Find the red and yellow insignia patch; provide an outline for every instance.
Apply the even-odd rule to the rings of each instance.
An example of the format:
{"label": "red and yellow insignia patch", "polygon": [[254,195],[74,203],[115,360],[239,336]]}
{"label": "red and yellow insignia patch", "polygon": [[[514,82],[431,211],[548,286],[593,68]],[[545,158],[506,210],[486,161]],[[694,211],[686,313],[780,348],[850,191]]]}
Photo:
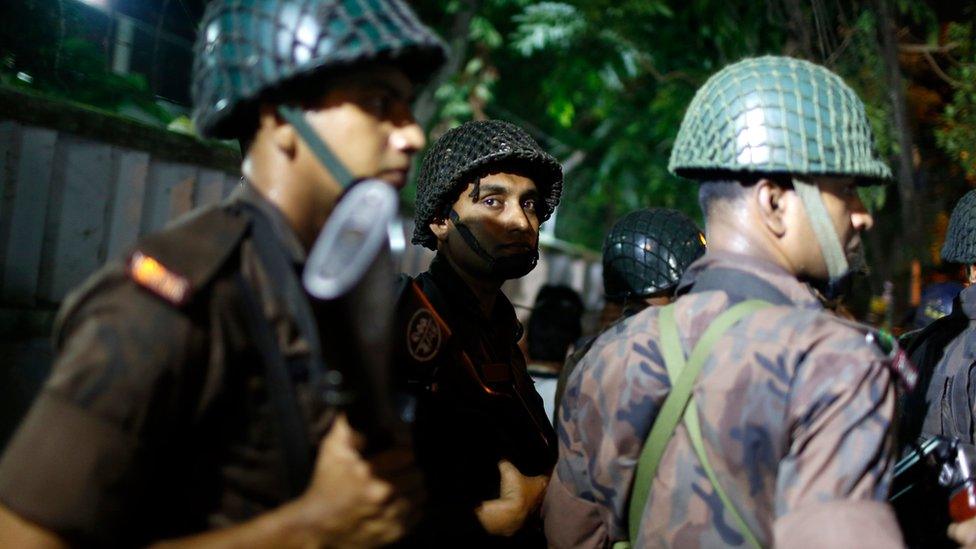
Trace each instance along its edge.
{"label": "red and yellow insignia patch", "polygon": [[134,281],[171,303],[175,305],[181,305],[185,303],[190,293],[190,283],[186,278],[167,269],[155,259],[136,250],[131,257],[129,263],[129,272]]}

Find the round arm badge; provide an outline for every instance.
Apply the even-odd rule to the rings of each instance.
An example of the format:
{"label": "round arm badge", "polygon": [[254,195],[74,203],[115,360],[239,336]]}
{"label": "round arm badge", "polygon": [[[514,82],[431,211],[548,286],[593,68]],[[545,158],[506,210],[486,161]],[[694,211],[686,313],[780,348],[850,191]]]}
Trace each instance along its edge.
{"label": "round arm badge", "polygon": [[437,356],[443,339],[441,330],[431,312],[425,308],[419,308],[412,316],[407,325],[407,347],[411,357],[419,362],[426,362]]}

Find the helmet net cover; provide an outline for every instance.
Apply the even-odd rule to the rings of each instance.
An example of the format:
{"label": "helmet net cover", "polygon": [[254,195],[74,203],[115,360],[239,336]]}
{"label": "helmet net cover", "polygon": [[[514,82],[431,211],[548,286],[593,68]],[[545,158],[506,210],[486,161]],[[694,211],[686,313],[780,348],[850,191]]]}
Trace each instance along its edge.
{"label": "helmet net cover", "polygon": [[839,76],[816,64],[787,57],[768,56],[746,59],[726,67],[712,76],[696,93],[682,121],[669,161],[669,172],[693,179],[701,179],[712,173],[738,172],[849,176],[865,180],[891,179],[890,169],[875,151],[873,135],[863,104],[856,94]]}
{"label": "helmet net cover", "polygon": [[442,218],[468,184],[492,172],[505,172],[529,177],[536,185],[541,200],[536,210],[541,224],[548,219],[558,204],[562,188],[562,168],[558,161],[544,150],[525,130],[511,123],[499,120],[470,121],[448,131],[431,146],[425,155],[418,179],[418,186],[415,207],[415,225],[412,242],[436,251],[437,239],[428,226],[437,218]]}
{"label": "helmet net cover", "polygon": [[420,84],[446,60],[446,48],[438,37],[418,20],[410,8],[400,0],[215,0],[208,5],[195,45],[192,92],[194,106],[193,117],[198,130],[206,137],[233,138],[241,137],[244,119],[252,115],[256,103],[264,94],[330,71],[369,61],[388,61],[405,71],[412,80]]}
{"label": "helmet net cover", "polygon": [[618,221],[607,235],[603,248],[603,276],[605,296],[608,300],[620,302],[632,298],[644,298],[675,288],[687,267],[705,253],[704,235],[692,220],[677,210],[661,208],[648,208],[629,213]]}
{"label": "helmet net cover", "polygon": [[971,190],[964,195],[955,206],[952,212],[946,233],[945,241],[941,251],[941,258],[945,261],[954,263],[969,264],[976,263],[976,190]]}

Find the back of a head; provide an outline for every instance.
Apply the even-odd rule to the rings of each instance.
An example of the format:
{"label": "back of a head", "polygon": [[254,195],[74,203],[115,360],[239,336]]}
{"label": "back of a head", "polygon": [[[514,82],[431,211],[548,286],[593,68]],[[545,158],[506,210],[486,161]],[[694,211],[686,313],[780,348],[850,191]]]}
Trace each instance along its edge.
{"label": "back of a head", "polygon": [[941,251],[941,257],[943,261],[968,265],[976,264],[976,190],[971,190],[959,200],[952,212],[947,230],[944,244]]}
{"label": "back of a head", "polygon": [[528,354],[533,361],[562,362],[565,358],[568,348],[581,336],[582,330],[581,320],[584,308],[579,294],[568,286],[554,285],[546,285],[541,288],[535,302],[529,321],[527,331]]}
{"label": "back of a head", "polygon": [[876,152],[873,135],[863,102],[841,78],[826,68],[807,61],[781,56],[766,56],[746,59],[727,66],[713,75],[696,93],[684,116],[669,161],[669,170],[675,175],[705,183],[699,191],[703,209],[711,203],[733,201],[742,194],[740,189],[762,178],[788,182],[792,176],[849,176],[866,183],[890,178],[891,171]]}
{"label": "back of a head", "polygon": [[686,268],[705,253],[704,235],[692,220],[677,210],[662,208],[648,208],[629,213],[617,221],[606,237],[603,248],[603,277],[605,297],[609,301],[620,303],[631,300],[646,298],[673,292]]}

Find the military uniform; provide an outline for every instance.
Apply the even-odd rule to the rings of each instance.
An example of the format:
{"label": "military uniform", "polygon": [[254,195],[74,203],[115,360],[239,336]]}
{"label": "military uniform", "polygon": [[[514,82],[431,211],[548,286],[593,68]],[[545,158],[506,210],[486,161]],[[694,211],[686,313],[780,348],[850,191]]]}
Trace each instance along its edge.
{"label": "military uniform", "polygon": [[[955,298],[950,314],[934,321],[915,336],[907,348],[912,361],[918,366],[921,380],[914,392],[906,400],[901,439],[904,444],[913,443],[918,436],[928,438],[935,435],[955,437],[967,444],[976,444],[976,431],[974,427],[976,412],[976,374],[973,370],[976,363],[976,290],[970,285]],[[941,255],[943,261],[971,265],[976,262],[976,191],[969,191],[958,203],[952,213]]]}
{"label": "military uniform", "polygon": [[[436,349],[431,349],[432,356],[421,362],[407,358],[399,363],[408,370],[406,381],[411,393],[418,398],[415,434],[417,459],[426,476],[431,508],[417,536],[419,546],[444,545],[449,543],[496,544],[500,546],[542,545],[541,531],[527,531],[514,539],[491,538],[477,522],[473,510],[484,501],[498,498],[500,478],[497,463],[504,458],[510,461],[524,474],[530,476],[548,474],[556,460],[555,433],[546,415],[541,398],[535,390],[522,353],[517,344],[523,330],[508,299],[500,291],[490,317],[485,316],[476,297],[443,257],[436,256],[427,272],[421,274],[415,281],[435,312],[443,319],[451,334],[440,334]],[[504,393],[500,396],[481,395],[458,359],[458,352],[465,353],[474,367],[473,373],[488,386]],[[401,333],[409,337],[411,330],[408,325]]]}
{"label": "military uniform", "polygon": [[[902,546],[894,511],[885,503],[891,475],[897,379],[912,384],[913,371],[881,334],[827,312],[798,274],[765,259],[774,252],[755,242],[741,248],[710,250],[684,273],[674,305],[646,309],[603,334],[570,377],[559,413],[560,458],[543,507],[547,537],[555,547],[597,547],[628,540],[634,547],[823,546]],[[845,247],[823,200],[817,176],[847,177],[859,184],[890,178],[890,171],[874,150],[869,122],[858,96],[836,75],[807,61],[773,56],[741,60],[717,72],[697,91],[682,121],[669,162],[672,174],[704,181],[707,204],[706,221],[712,230],[730,230],[718,220],[732,215],[730,208],[752,208],[733,200],[753,200],[746,187],[763,179],[795,193],[826,268],[825,293],[838,288],[851,271]],[[864,219],[852,197],[845,210],[855,231]],[[745,239],[763,239],[765,229],[742,228]]]}
{"label": "military uniform", "polygon": [[[692,291],[676,301],[676,318],[683,348],[690,350],[712,319],[735,303],[749,298],[775,299],[775,306],[751,315],[723,335],[705,365],[695,391],[707,448],[717,473],[753,531],[759,534],[764,545],[793,546],[815,533],[824,547],[831,544],[822,532],[812,532],[804,526],[834,521],[838,529],[863,528],[863,546],[896,545],[900,540],[893,514],[884,503],[890,478],[892,434],[889,425],[895,409],[895,389],[889,357],[872,342],[873,333],[826,313],[811,292],[790,274],[769,263],[742,255],[709,252],[686,272],[681,291]],[[626,537],[627,506],[637,457],[670,386],[658,345],[658,308],[648,308],[602,335],[570,379],[560,408],[560,458],[543,507],[548,540],[556,547],[600,547]],[[713,547],[742,545],[745,540],[733,527],[697,461],[683,426],[679,427],[663,457],[644,512],[635,546]],[[739,290],[695,289],[702,276],[732,280],[737,276],[756,276],[767,289],[756,293],[749,284],[738,284]]]}
{"label": "military uniform", "polygon": [[17,514],[59,534],[71,543],[128,546],[234,524],[274,508],[294,496],[263,362],[244,312],[243,292],[250,291],[266,315],[274,338],[292,374],[295,397],[309,441],[318,441],[326,432],[331,416],[313,382],[318,377],[307,368],[308,345],[281,290],[282,286],[261,259],[254,238],[255,219],[269,227],[288,264],[297,272],[305,262],[304,249],[279,212],[247,183],[222,205],[205,209],[142,241],[127,262],[112,261],[66,300],[56,327],[57,358],[53,371],[0,463],[0,501]]}

